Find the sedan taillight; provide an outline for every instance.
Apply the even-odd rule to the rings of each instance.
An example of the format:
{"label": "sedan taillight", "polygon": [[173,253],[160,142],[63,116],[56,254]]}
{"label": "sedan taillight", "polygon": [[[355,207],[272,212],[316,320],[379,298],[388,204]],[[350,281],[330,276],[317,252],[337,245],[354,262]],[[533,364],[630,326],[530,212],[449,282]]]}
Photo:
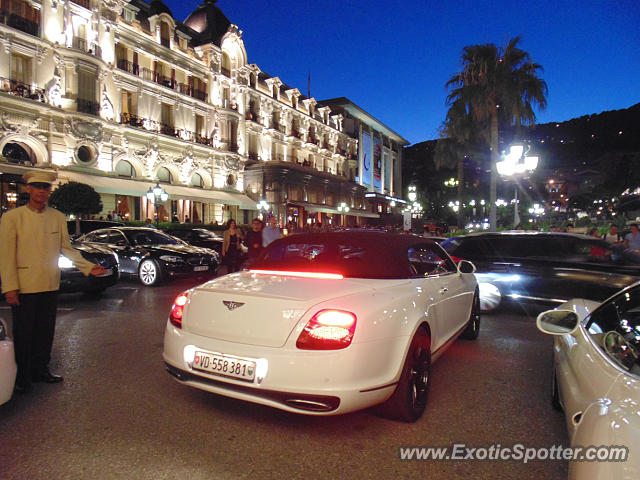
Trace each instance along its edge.
{"label": "sedan taillight", "polygon": [[181,293],[175,300],[170,313],[169,320],[174,326],[178,328],[182,328],[182,320],[184,307],[188,300],[188,293]]}
{"label": "sedan taillight", "polygon": [[347,311],[326,309],[318,312],[307,322],[297,341],[296,346],[301,349],[320,350],[335,350],[345,348],[351,344],[353,337],[357,321],[355,314]]}

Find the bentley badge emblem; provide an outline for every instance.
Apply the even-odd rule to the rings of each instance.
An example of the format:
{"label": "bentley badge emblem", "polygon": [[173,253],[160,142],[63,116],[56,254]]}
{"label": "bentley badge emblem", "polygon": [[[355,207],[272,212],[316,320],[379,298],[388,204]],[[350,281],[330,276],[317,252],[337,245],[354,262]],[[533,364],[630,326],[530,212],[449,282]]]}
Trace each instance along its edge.
{"label": "bentley badge emblem", "polygon": [[227,301],[223,301],[223,304],[231,311],[244,305],[246,303],[239,302]]}

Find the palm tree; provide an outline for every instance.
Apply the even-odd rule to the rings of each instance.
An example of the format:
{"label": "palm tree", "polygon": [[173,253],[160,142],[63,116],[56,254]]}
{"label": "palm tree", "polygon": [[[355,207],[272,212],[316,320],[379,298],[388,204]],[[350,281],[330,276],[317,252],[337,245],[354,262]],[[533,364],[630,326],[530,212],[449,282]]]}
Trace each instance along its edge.
{"label": "palm tree", "polygon": [[446,87],[452,89],[447,98],[447,104],[451,106],[447,117],[462,122],[468,117],[472,118],[490,148],[491,156],[490,209],[490,221],[491,231],[496,229],[496,174],[495,167],[499,153],[499,127],[501,123],[506,126],[518,126],[535,122],[534,105],[541,109],[546,108],[547,85],[537,74],[543,67],[532,62],[529,54],[516,46],[521,39],[517,37],[510,40],[504,48],[498,48],[495,44],[476,45],[464,47],[462,57],[463,70],[455,75],[446,83]]}

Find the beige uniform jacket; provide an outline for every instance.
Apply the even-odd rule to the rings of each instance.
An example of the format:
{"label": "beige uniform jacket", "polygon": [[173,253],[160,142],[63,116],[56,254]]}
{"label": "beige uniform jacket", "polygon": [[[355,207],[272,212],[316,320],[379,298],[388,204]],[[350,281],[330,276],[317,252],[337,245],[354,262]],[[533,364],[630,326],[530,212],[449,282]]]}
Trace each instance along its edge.
{"label": "beige uniform jacket", "polygon": [[0,276],[3,293],[17,289],[21,293],[34,293],[59,290],[60,272],[58,262],[61,252],[70,259],[83,274],[88,275],[94,264],[86,260],[78,251],[71,247],[65,216],[57,210],[47,207],[40,213],[25,205],[6,212],[0,220]]}

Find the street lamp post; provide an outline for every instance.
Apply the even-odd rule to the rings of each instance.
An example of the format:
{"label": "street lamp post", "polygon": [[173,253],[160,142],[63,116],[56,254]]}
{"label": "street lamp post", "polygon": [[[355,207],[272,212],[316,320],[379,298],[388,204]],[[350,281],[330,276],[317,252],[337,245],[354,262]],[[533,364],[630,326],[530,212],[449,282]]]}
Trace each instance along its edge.
{"label": "street lamp post", "polygon": [[146,194],[147,199],[154,204],[155,215],[156,219],[156,228],[159,224],[158,205],[167,201],[168,195],[166,191],[157,182],[155,187],[152,188],[150,187]]}
{"label": "street lamp post", "polygon": [[349,212],[350,208],[345,202],[341,202],[337,207],[338,212],[343,216],[342,221],[343,226],[347,226],[346,224],[346,220],[344,217],[345,214]]}
{"label": "street lamp post", "polygon": [[518,200],[518,191],[517,178],[532,172],[538,167],[538,156],[527,156],[529,149],[525,150],[524,145],[512,145],[508,154],[503,155],[503,160],[496,163],[496,167],[497,171],[501,176],[513,178],[515,190],[514,209],[514,228],[520,223]]}

